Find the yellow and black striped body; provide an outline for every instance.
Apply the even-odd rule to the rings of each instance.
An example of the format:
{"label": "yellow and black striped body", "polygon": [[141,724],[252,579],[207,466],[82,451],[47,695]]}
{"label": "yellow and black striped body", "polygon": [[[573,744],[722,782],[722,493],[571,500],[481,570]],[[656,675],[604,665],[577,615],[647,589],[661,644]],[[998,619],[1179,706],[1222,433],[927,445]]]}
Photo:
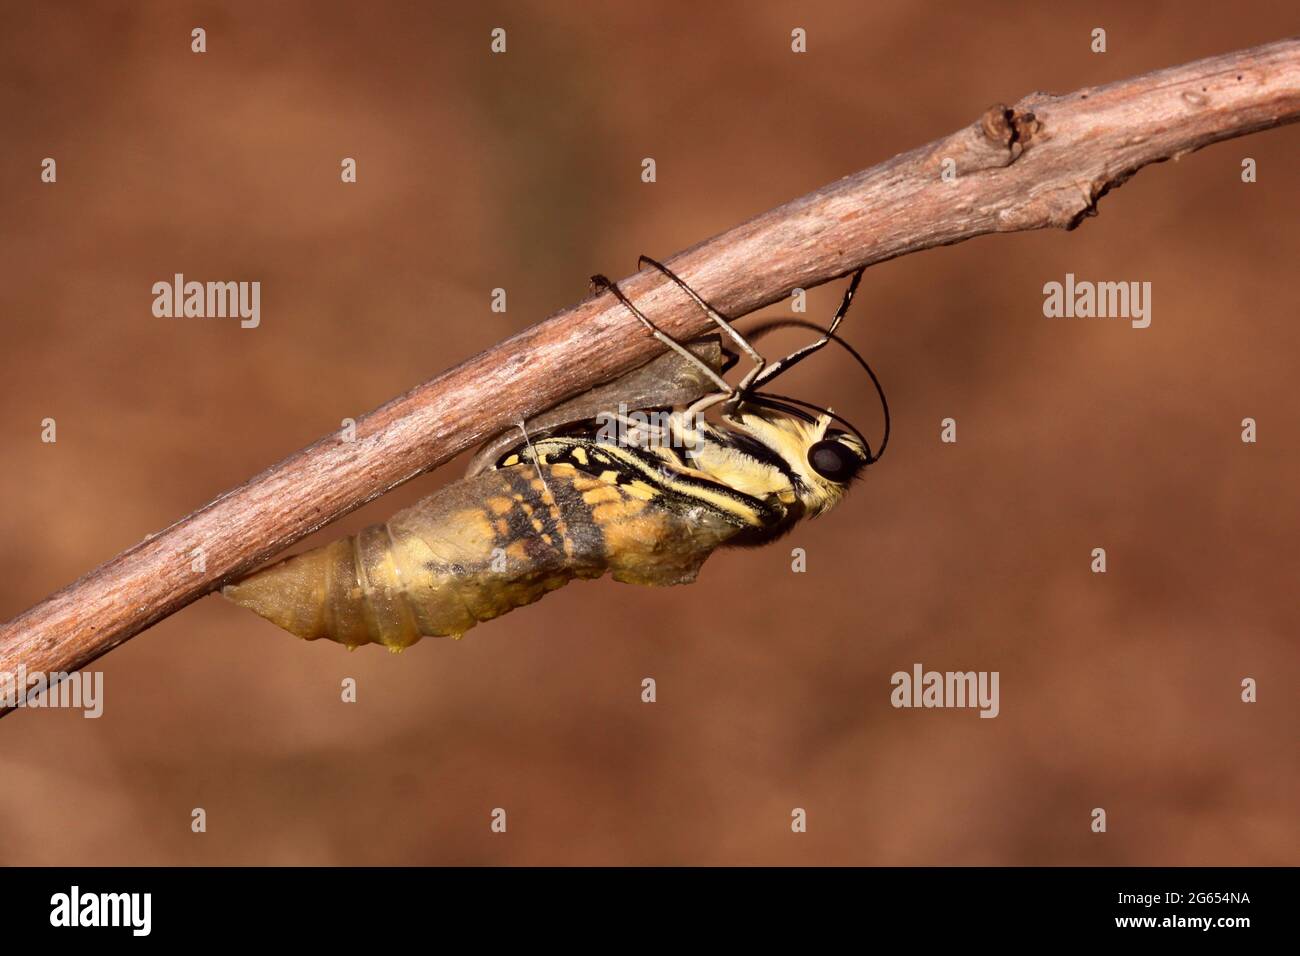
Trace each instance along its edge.
{"label": "yellow and black striped body", "polygon": [[[802,520],[833,508],[862,469],[875,460],[862,435],[828,409],[752,389],[829,342],[861,276],[858,272],[823,339],[762,370],[758,364],[735,391],[720,378],[726,353],[716,335],[674,348],[638,369],[559,404],[521,424],[521,435],[498,434],[475,454],[465,478],[358,534],[273,564],[223,588],[223,595],[304,639],[328,639],[351,647],[374,642],[397,652],[426,636],[459,636],[480,622],[496,618],[578,578],[596,578],[608,572],[618,581],[646,585],[691,583],[708,556],[721,545],[754,545],[773,540]],[[720,426],[705,421],[700,412],[724,401]],[[713,317],[743,345],[754,352],[719,315]],[[620,294],[625,304],[662,339],[662,335]]]}
{"label": "yellow and black striped body", "polygon": [[425,636],[458,636],[477,624],[532,602],[576,578],[596,578],[609,571],[619,581],[649,585],[690,583],[709,554],[730,537],[783,523],[785,509],[735,490],[687,466],[670,453],[606,445],[585,434],[532,441],[504,456],[496,467],[456,482],[393,517],[358,534],[277,563],[224,588],[224,595],[304,639],[328,638],[351,647],[374,642],[399,651]]}

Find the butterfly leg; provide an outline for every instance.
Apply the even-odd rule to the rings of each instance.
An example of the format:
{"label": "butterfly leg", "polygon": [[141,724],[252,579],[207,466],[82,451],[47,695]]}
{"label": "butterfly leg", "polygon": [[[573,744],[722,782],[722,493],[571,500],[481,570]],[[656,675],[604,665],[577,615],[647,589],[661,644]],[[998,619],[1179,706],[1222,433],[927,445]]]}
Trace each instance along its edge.
{"label": "butterfly leg", "polygon": [[845,316],[851,304],[865,269],[865,266],[854,273],[827,332],[817,341],[794,351],[789,355],[775,362],[764,370],[752,382],[755,388],[762,386],[827,345]]}
{"label": "butterfly leg", "polygon": [[616,284],[603,275],[598,274],[591,277],[591,282],[595,288],[610,291],[647,329],[659,341],[680,355],[703,372],[718,388],[726,396],[730,396],[734,389],[705,362],[670,336],[660,330],[633,304]]}
{"label": "butterfly leg", "polygon": [[729,320],[714,309],[683,280],[665,265],[646,255],[640,255],[638,262],[639,266],[649,265],[661,272],[688,294],[692,299],[719,328],[723,330],[750,359],[755,364],[737,386],[736,390],[742,393],[746,391],[766,365],[766,360],[731,324]]}
{"label": "butterfly leg", "polygon": [[666,441],[668,437],[665,430],[651,421],[639,421],[622,414],[614,414],[613,418],[623,427],[623,438],[639,447],[644,447],[644,443],[648,441],[653,446],[658,445]]}
{"label": "butterfly leg", "polygon": [[[591,282],[595,288],[610,291],[651,333],[656,339],[698,368],[717,386],[718,391],[704,396],[691,405],[687,410],[688,421],[694,421],[705,409],[736,396],[736,390],[708,365],[670,336],[658,329],[627,297],[617,285],[602,274],[592,275]],[[685,437],[674,428],[673,441],[684,441]]]}

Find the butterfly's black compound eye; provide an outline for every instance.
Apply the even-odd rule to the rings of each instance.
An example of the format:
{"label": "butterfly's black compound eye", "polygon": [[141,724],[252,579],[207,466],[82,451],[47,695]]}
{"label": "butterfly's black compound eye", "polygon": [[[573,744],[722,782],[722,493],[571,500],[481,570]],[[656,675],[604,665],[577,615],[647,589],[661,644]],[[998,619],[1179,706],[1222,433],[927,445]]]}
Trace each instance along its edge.
{"label": "butterfly's black compound eye", "polygon": [[808,450],[808,463],[816,473],[827,480],[838,483],[847,483],[864,464],[863,460],[844,444],[835,440],[822,440],[812,445]]}

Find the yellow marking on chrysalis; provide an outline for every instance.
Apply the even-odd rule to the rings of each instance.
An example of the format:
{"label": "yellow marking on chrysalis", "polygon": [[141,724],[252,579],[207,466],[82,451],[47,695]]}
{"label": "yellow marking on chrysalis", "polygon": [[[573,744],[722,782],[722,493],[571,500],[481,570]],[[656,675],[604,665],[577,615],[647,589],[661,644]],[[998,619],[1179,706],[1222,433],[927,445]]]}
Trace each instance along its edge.
{"label": "yellow marking on chrysalis", "polygon": [[623,499],[615,503],[600,504],[592,509],[592,519],[598,523],[603,524],[635,515],[645,507],[644,502],[635,499],[629,500]]}
{"label": "yellow marking on chrysalis", "polygon": [[600,485],[583,493],[582,497],[585,504],[593,507],[600,504],[621,501],[621,496],[616,488],[606,485]]}
{"label": "yellow marking on chrysalis", "polygon": [[762,518],[751,506],[736,500],[724,494],[707,491],[696,486],[686,486],[673,482],[665,481],[663,485],[671,490],[679,490],[688,495],[710,503],[720,510],[728,512],[740,518],[748,524],[754,526],[762,525]]}
{"label": "yellow marking on chrysalis", "polygon": [[[607,454],[647,476],[653,483],[674,491],[681,491],[686,495],[706,502],[721,510],[731,513],[752,526],[762,525],[762,518],[752,507],[722,492],[715,492],[697,485],[688,485],[674,480],[667,474],[662,474],[635,456],[620,449],[610,448],[605,452],[593,455],[599,460],[608,461],[603,455]],[[705,477],[717,481],[715,476],[706,473]]]}
{"label": "yellow marking on chrysalis", "polygon": [[657,489],[643,481],[638,480],[624,486],[624,491],[636,498],[647,501],[655,497],[658,493]]}
{"label": "yellow marking on chrysalis", "polygon": [[489,541],[493,539],[494,535],[493,525],[490,517],[486,512],[479,510],[466,510],[458,513],[456,517],[457,522],[464,525],[468,536],[477,535],[481,540]]}

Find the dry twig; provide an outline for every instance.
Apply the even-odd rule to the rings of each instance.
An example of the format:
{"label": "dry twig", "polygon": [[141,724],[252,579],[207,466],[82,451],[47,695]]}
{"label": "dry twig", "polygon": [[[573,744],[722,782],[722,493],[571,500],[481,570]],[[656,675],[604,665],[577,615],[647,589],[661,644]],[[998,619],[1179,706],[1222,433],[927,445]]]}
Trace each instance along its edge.
{"label": "dry twig", "polygon": [[[1032,94],[1011,107],[995,106],[974,125],[783,205],[673,257],[668,263],[722,312],[739,316],[774,302],[796,287],[809,288],[868,264],[989,233],[1072,226],[1094,213],[1098,199],[1147,164],[1178,157],[1211,143],[1300,119],[1300,40],[1286,40],[1064,95]],[[330,434],[132,548],[0,628],[0,671],[60,672],[80,668],[142,630],[321,527],[463,450],[558,401],[641,364],[662,348],[606,293],[573,306],[399,397],[359,421],[354,444]],[[625,291],[677,339],[688,339],[706,331],[706,321],[681,293],[652,271],[624,280]],[[207,557],[206,573],[192,571],[190,553],[201,546]]]}

